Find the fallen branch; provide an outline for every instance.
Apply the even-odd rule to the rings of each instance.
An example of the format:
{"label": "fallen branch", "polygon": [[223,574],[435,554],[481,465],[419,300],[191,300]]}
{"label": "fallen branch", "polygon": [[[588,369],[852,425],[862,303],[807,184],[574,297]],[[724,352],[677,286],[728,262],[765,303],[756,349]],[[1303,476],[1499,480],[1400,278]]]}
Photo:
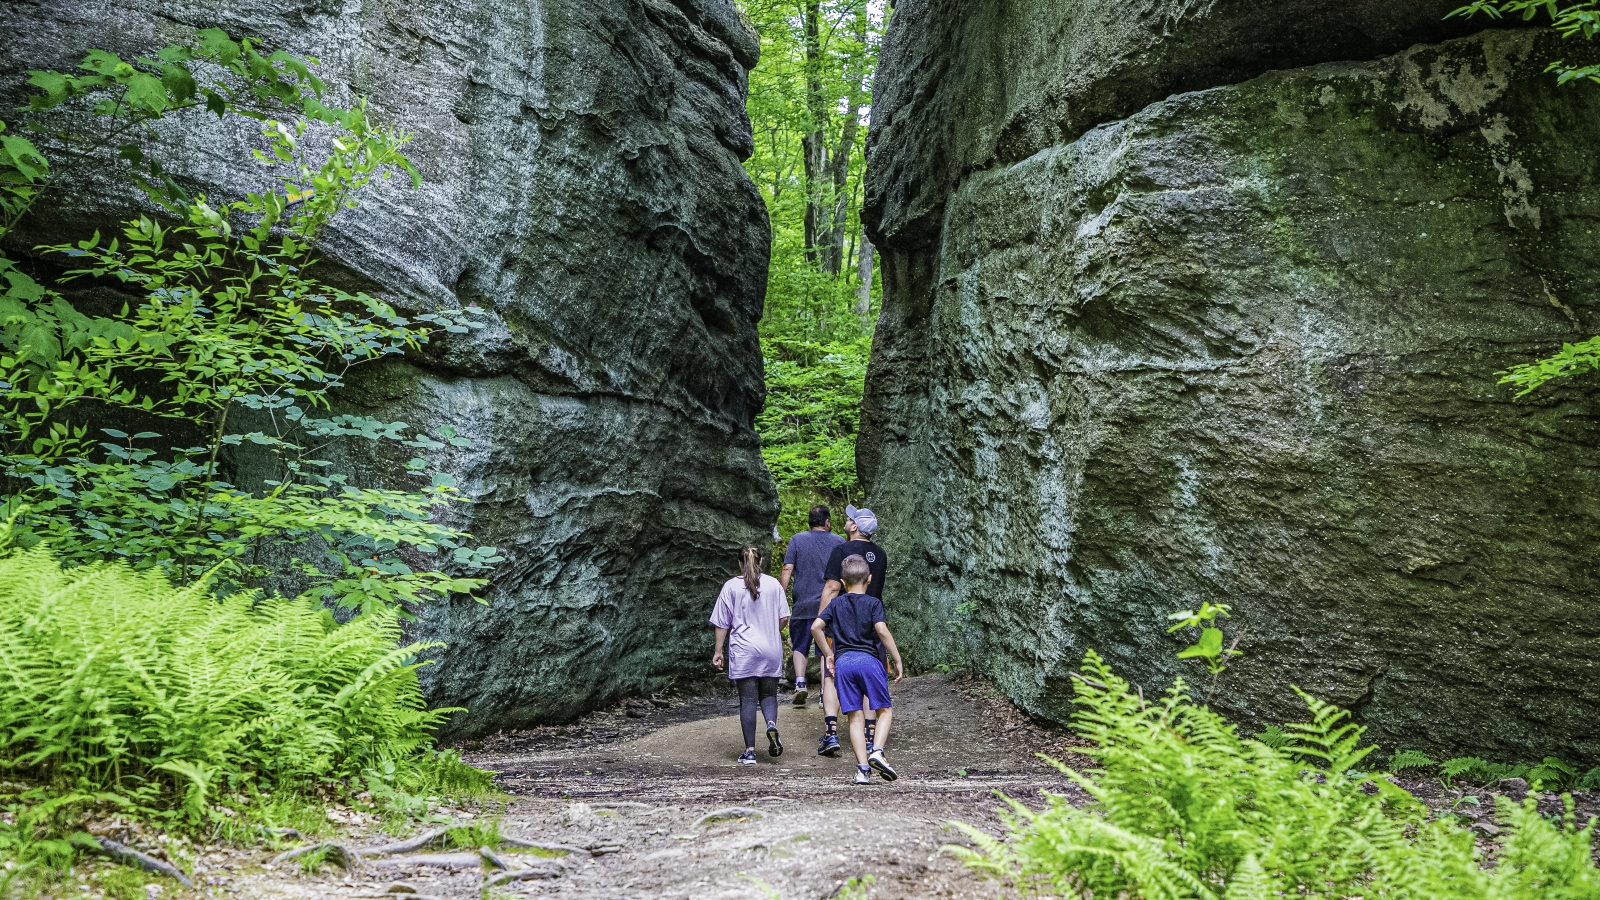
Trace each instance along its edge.
{"label": "fallen branch", "polygon": [[172,865],[105,837],[96,838],[101,853],[125,863],[135,864],[146,870],[168,876],[178,881],[186,887],[193,888],[193,883],[183,872]]}
{"label": "fallen branch", "polygon": [[561,877],[561,873],[558,869],[548,868],[525,868],[523,869],[510,870],[496,874],[487,881],[487,886],[493,887],[514,882],[536,879],[555,879]]}
{"label": "fallen branch", "polygon": [[423,848],[437,841],[446,834],[446,829],[434,829],[403,841],[369,848],[360,848],[357,852],[364,856],[377,856],[392,855],[412,852]]}
{"label": "fallen branch", "polygon": [[319,851],[326,851],[329,859],[348,872],[354,872],[361,868],[362,862],[360,853],[336,844],[326,843],[303,846],[281,854],[271,860],[270,865],[274,865]]}
{"label": "fallen branch", "polygon": [[411,856],[390,856],[385,858],[369,861],[369,865],[379,867],[425,866],[447,868],[475,868],[481,865],[482,858],[477,852],[469,853],[430,854]]}
{"label": "fallen branch", "polygon": [[514,848],[571,854],[593,854],[593,849],[561,844],[537,842],[508,836],[502,836],[501,843]]}
{"label": "fallen branch", "polygon": [[731,807],[725,809],[714,811],[703,816],[691,825],[691,829],[697,828],[704,824],[721,820],[744,818],[759,818],[767,814],[761,810],[747,807]]}

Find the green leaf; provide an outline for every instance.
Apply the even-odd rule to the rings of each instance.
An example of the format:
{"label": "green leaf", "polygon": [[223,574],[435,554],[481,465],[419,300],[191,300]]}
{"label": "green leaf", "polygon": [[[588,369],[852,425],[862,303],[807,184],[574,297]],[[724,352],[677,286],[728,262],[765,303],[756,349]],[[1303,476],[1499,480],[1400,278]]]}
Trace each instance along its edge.
{"label": "green leaf", "polygon": [[1191,646],[1184,649],[1177,654],[1178,658],[1198,658],[1214,659],[1222,655],[1223,632],[1216,628],[1205,628],[1198,642]]}

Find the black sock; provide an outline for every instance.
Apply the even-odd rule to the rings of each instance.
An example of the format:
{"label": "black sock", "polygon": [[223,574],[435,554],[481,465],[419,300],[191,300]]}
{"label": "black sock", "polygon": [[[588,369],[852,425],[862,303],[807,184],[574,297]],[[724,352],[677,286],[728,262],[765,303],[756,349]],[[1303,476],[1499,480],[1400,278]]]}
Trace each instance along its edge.
{"label": "black sock", "polygon": [[865,723],[865,740],[870,747],[873,742],[875,730],[875,720],[867,720]]}
{"label": "black sock", "polygon": [[825,726],[827,735],[837,735],[837,716],[825,716]]}

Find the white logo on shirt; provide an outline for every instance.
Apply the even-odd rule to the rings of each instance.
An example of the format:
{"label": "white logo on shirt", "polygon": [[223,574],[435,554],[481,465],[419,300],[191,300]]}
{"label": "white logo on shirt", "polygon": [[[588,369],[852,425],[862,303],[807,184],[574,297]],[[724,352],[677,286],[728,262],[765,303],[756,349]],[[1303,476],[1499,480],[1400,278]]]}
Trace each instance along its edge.
{"label": "white logo on shirt", "polygon": [[869,551],[865,554],[865,558],[869,563],[876,562],[876,556],[873,552]]}

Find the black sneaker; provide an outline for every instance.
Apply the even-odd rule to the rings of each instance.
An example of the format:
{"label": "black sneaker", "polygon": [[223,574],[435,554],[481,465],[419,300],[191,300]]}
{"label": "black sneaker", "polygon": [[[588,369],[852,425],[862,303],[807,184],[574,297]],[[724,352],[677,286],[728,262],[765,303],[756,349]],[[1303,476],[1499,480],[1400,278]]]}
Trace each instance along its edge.
{"label": "black sneaker", "polygon": [[807,688],[803,685],[798,685],[794,691],[792,702],[793,706],[799,708],[805,708],[807,704],[808,694]]}
{"label": "black sneaker", "polygon": [[896,780],[898,776],[895,770],[887,763],[882,750],[874,750],[869,756],[868,761],[870,766],[877,771],[886,780],[891,781]]}
{"label": "black sneaker", "polygon": [[824,735],[821,739],[818,746],[817,752],[818,756],[836,757],[840,751],[840,744],[836,735]]}
{"label": "black sneaker", "polygon": [[776,725],[769,725],[767,729],[767,736],[769,743],[769,756],[776,757],[782,756],[783,748]]}
{"label": "black sneaker", "polygon": [[746,750],[740,757],[738,761],[739,765],[750,766],[757,765],[757,758],[754,750]]}

